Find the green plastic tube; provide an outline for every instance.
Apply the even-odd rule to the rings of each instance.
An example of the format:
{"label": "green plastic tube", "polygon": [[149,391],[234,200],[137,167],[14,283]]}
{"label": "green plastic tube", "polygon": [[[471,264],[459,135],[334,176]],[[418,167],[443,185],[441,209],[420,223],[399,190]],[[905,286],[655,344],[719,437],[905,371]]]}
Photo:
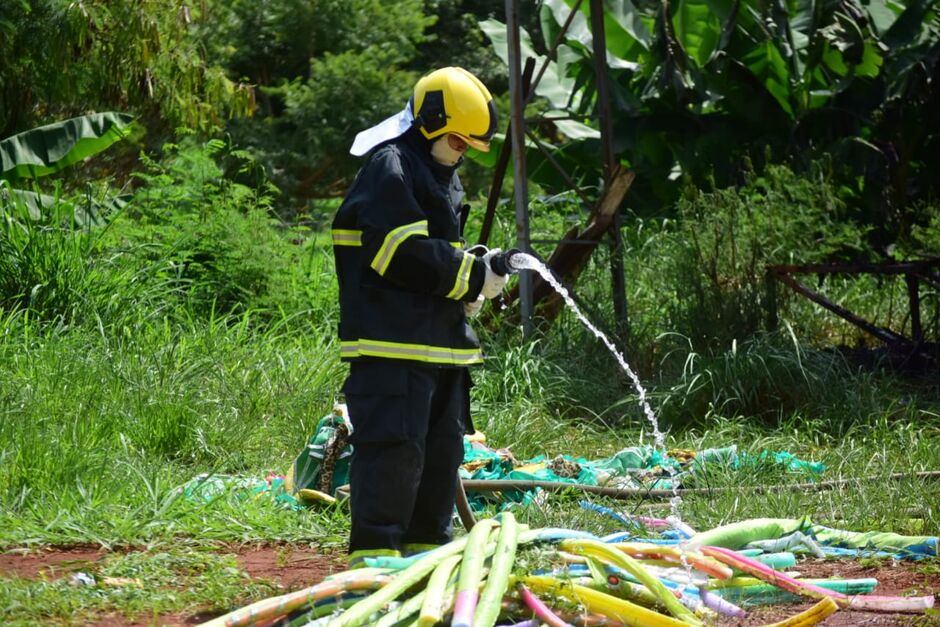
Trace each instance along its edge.
{"label": "green plastic tube", "polygon": [[[743,607],[753,607],[763,605],[799,603],[803,600],[800,596],[786,591],[769,584],[759,583],[760,584],[741,587],[729,587],[713,591],[724,599]],[[869,594],[877,585],[877,579],[865,578],[867,579],[837,580],[811,579],[805,581],[819,587],[849,595]]]}
{"label": "green plastic tube", "polygon": [[445,592],[457,566],[462,558],[462,555],[454,555],[441,562],[432,573],[426,588],[426,593],[418,621],[419,627],[431,627],[442,621],[444,615],[449,608],[444,605],[446,598]]}
{"label": "green plastic tube", "polygon": [[626,570],[654,593],[671,614],[680,620],[695,626],[699,626],[703,623],[687,608],[681,604],[675,596],[656,578],[634,559],[622,552],[602,542],[593,540],[563,540],[560,545],[562,549],[574,553],[597,558]]}
{"label": "green plastic tube", "polygon": [[424,600],[426,596],[426,590],[419,592],[405,601],[395,609],[390,611],[383,616],[375,623],[375,627],[391,627],[400,623],[420,612]]}
{"label": "green plastic tube", "polygon": [[504,512],[501,516],[499,534],[489,573],[472,622],[472,627],[493,627],[499,614],[501,601],[508,587],[509,580],[516,553],[519,530],[515,518],[511,512]]}
{"label": "green plastic tube", "polygon": [[457,594],[451,627],[471,627],[479,599],[479,589],[482,578],[482,571],[486,556],[486,545],[492,531],[497,522],[489,518],[478,522],[468,534],[468,541],[464,549],[457,589]]}

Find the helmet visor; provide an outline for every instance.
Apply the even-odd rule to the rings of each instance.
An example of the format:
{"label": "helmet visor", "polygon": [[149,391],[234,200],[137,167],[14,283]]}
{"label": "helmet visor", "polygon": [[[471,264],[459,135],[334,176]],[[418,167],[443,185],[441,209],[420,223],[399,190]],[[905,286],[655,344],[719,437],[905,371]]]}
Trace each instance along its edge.
{"label": "helmet visor", "polygon": [[471,137],[458,133],[454,133],[470,146],[475,149],[482,152],[489,152],[490,148],[490,142],[482,139]]}

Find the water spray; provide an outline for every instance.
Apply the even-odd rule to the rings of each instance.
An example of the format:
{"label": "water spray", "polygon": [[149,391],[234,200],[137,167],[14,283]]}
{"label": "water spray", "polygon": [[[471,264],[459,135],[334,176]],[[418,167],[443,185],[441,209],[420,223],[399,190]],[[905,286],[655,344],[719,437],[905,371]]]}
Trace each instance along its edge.
{"label": "water spray", "polygon": [[[517,273],[523,270],[534,270],[547,282],[552,286],[576,315],[598,339],[602,341],[630,379],[638,395],[639,404],[651,427],[655,441],[655,448],[661,451],[664,457],[668,459],[665,442],[665,435],[660,431],[658,421],[647,399],[647,393],[637,375],[611,340],[592,323],[582,312],[566,289],[547,266],[534,256],[514,249],[491,256],[490,265],[494,272],[499,272],[495,266],[498,259],[501,269],[505,269],[507,273]],[[680,508],[682,500],[677,491],[677,487],[673,481],[671,487],[673,495],[670,501],[671,514],[667,519],[680,536],[681,561],[687,572],[691,574],[691,567],[685,558],[687,541],[691,530],[681,519]]]}

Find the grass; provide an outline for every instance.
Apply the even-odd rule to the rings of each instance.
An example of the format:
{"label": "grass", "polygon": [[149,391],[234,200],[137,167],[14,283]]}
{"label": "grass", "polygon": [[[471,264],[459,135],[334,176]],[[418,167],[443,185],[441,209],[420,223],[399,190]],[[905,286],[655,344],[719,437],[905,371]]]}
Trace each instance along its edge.
{"label": "grass", "polygon": [[[147,546],[153,570],[130,555],[113,554],[103,568],[139,573],[156,587],[108,590],[100,596],[56,582],[4,580],[0,590],[0,618],[5,622],[108,612],[159,613],[212,603],[223,608],[269,592],[264,583],[247,582],[213,549],[218,542],[245,541],[303,542],[342,547],[348,528],[348,513],[341,507],[295,511],[266,497],[190,498],[180,487],[202,472],[258,478],[286,471],[319,419],[329,411],[345,375],[335,343],[335,284],[324,236],[298,256],[298,266],[270,283],[303,295],[295,299],[268,293],[260,304],[217,313],[212,303],[189,301],[167,260],[149,257],[144,267],[132,264],[133,246],[118,255],[68,247],[54,238],[71,236],[67,229],[49,229],[31,243],[52,252],[69,280],[38,312],[22,299],[32,275],[29,262],[20,263],[20,291],[0,303],[0,548],[91,542],[106,547]],[[684,497],[680,512],[685,521],[699,530],[746,518],[811,516],[814,521],[857,530],[879,529],[914,534],[940,534],[940,481],[888,480],[891,473],[940,469],[940,392],[935,381],[908,381],[881,369],[860,369],[835,351],[814,348],[805,338],[850,337],[817,313],[792,306],[789,323],[776,333],[758,333],[708,349],[668,329],[677,295],[657,289],[662,273],[652,261],[631,276],[634,337],[627,354],[643,377],[671,448],[699,449],[733,445],[749,455],[776,449],[827,464],[823,479],[850,479],[854,482],[832,491],[725,491]],[[473,411],[476,425],[495,447],[509,447],[518,458],[566,453],[591,459],[608,456],[627,446],[652,443],[651,428],[637,406],[637,396],[609,353],[566,313],[527,343],[510,324],[480,330],[489,358],[474,374]],[[568,493],[541,499],[518,514],[529,525],[579,528],[600,533],[618,530],[616,522],[578,505],[585,498],[623,511],[668,514],[668,504],[650,501],[619,501]],[[715,470],[707,475],[707,484],[718,487],[770,486],[807,479],[776,467],[750,467],[747,471]],[[585,300],[602,301],[603,256],[582,276]],[[859,284],[829,282],[853,303],[866,297]],[[631,257],[635,266],[659,254],[651,243]],[[82,291],[97,276],[103,281],[89,296]],[[223,268],[212,277],[240,276]],[[293,302],[287,310],[263,304]],[[35,259],[35,250],[16,259]]]}
{"label": "grass", "polygon": [[[246,508],[244,517],[234,509],[196,507],[182,501],[174,490],[198,473],[284,473],[318,419],[330,409],[341,374],[331,343],[298,329],[289,333],[274,327],[263,331],[251,326],[249,315],[234,319],[146,324],[115,337],[87,330],[41,331],[27,321],[7,319],[7,340],[0,348],[0,372],[5,383],[0,410],[4,418],[0,423],[0,496],[0,544],[94,540],[105,544],[135,542],[182,533],[243,538],[246,526],[281,533],[271,514]],[[243,517],[252,522],[231,523]]]}
{"label": "grass", "polygon": [[240,569],[234,555],[221,553],[206,547],[192,546],[157,545],[142,551],[109,554],[99,562],[86,565],[75,564],[72,568],[93,578],[99,585],[75,585],[70,575],[53,580],[0,577],[0,607],[4,608],[2,616],[6,625],[31,625],[41,620],[67,624],[84,624],[105,614],[115,614],[129,618],[178,612],[189,612],[198,607],[206,611],[225,610],[237,603],[246,603],[277,594],[277,586],[268,581],[251,578]]}
{"label": "grass", "polygon": [[[255,476],[285,472],[318,418],[327,413],[344,375],[330,339],[294,320],[269,328],[252,326],[250,314],[219,319],[149,322],[116,337],[91,330],[44,328],[8,314],[0,354],[0,372],[6,382],[0,401],[0,545],[13,546],[47,543],[95,542],[107,546],[153,542],[181,536],[212,540],[292,540],[342,542],[347,518],[341,510],[292,512],[265,500],[196,501],[183,497],[178,487],[201,472]],[[912,388],[900,400],[888,390],[902,383],[886,375],[864,374],[853,380],[839,370],[801,405],[826,412],[840,404],[840,413],[813,416],[795,412],[784,418],[757,421],[743,414],[721,415],[733,403],[715,404],[694,424],[671,428],[669,447],[698,449],[736,444],[740,451],[783,450],[827,464],[826,479],[865,477],[940,468],[940,420],[929,396]],[[633,393],[614,377],[602,353],[586,351],[596,370],[608,372],[606,381],[587,368],[569,376],[563,348],[545,340],[491,350],[492,358],[476,375],[474,410],[477,425],[495,446],[510,447],[519,458],[567,453],[596,459],[638,442],[650,443],[649,429],[636,410]],[[876,481],[823,493],[726,494],[685,499],[684,516],[701,528],[746,517],[811,515],[855,527],[909,530],[912,512],[925,534],[940,531],[938,512],[928,504],[940,501],[940,484]],[[786,368],[766,370],[774,355],[764,344],[694,366],[715,392],[744,396],[757,385],[796,385],[780,373]],[[693,390],[678,393],[676,385],[653,388],[654,405],[672,415],[693,412],[700,403]],[[770,485],[794,479],[781,472],[729,473],[709,475],[711,485]],[[831,366],[812,365],[826,358],[802,348],[801,376],[812,381]],[[562,505],[570,527],[596,515]],[[618,389],[624,399],[606,408],[590,401],[590,393],[603,400]],[[840,380],[856,384],[826,392]],[[668,408],[681,400],[687,404],[681,413]],[[868,413],[848,416],[868,402]],[[567,502],[553,497],[550,508]]]}

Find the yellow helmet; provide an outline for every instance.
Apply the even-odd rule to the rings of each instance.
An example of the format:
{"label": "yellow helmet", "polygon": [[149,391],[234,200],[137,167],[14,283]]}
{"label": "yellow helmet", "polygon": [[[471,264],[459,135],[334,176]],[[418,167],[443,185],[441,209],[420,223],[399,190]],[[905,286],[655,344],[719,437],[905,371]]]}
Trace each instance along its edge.
{"label": "yellow helmet", "polygon": [[479,79],[461,67],[447,67],[432,72],[420,79],[415,87],[411,102],[412,109],[422,134],[428,139],[433,139],[448,133],[456,134],[474,148],[485,152],[489,150],[489,142],[497,129],[497,115],[491,94]]}

